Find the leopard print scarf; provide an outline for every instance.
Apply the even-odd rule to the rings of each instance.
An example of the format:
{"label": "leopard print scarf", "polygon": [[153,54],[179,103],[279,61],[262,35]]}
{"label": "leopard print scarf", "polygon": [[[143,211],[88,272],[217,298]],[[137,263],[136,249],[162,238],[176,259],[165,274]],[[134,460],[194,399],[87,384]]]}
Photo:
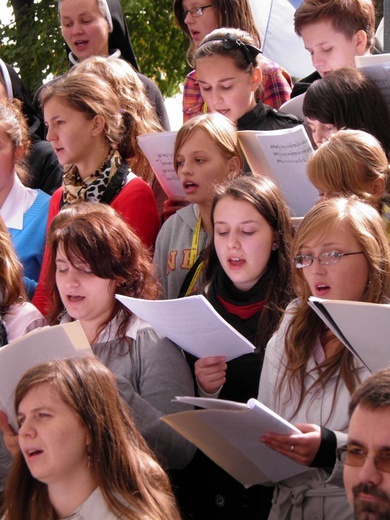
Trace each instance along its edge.
{"label": "leopard print scarf", "polygon": [[[83,201],[94,202],[100,202],[109,185],[116,175],[123,161],[118,151],[112,150],[105,160],[100,168],[83,180],[81,178],[75,165],[71,165],[64,173],[63,178],[63,206]],[[125,182],[125,177],[122,182],[122,187]]]}

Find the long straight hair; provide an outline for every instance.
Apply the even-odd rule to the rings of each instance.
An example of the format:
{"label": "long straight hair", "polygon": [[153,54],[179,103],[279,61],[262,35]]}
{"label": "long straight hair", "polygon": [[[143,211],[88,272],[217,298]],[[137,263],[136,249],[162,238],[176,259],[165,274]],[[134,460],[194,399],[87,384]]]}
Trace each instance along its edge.
{"label": "long straight hair", "polygon": [[[89,450],[90,454],[92,475],[110,510],[120,518],[131,520],[164,520],[168,519],[179,520],[179,516],[168,478],[141,436],[118,392],[114,375],[99,361],[93,357],[86,358],[58,360],[38,365],[27,371],[18,384],[15,393],[15,410],[17,414],[20,403],[32,389],[42,385],[48,385],[73,412],[79,419],[88,432],[90,440]],[[50,502],[47,485],[39,481],[32,476],[23,456],[20,452],[15,458],[7,483],[5,494],[6,520],[53,520],[58,518]]]}
{"label": "long straight hair", "polygon": [[[318,376],[310,388],[305,389],[305,380],[308,361],[313,354],[314,347],[319,338],[326,343],[337,340],[323,322],[307,303],[311,293],[310,288],[304,277],[303,269],[294,268],[292,277],[294,289],[299,298],[286,332],[284,349],[285,353],[284,361],[285,369],[278,386],[279,397],[288,387],[290,400],[292,395],[298,393],[298,401],[293,417],[299,409],[305,397],[312,393],[314,399],[332,377],[337,376],[333,397],[332,411],[340,384],[344,383],[351,394],[360,382],[353,354],[338,340],[335,353],[317,366]],[[318,204],[305,216],[294,238],[292,252],[293,257],[300,253],[303,245],[336,231],[342,224],[346,225],[359,244],[359,248],[363,251],[368,264],[369,277],[361,301],[372,303],[380,303],[384,297],[390,297],[390,249],[382,220],[379,214],[371,205],[354,198],[332,198]]]}
{"label": "long straight hair", "polygon": [[[214,214],[217,204],[228,196],[235,200],[249,202],[267,222],[273,230],[277,232],[279,240],[277,249],[271,251],[270,259],[267,266],[267,270],[270,275],[269,282],[265,297],[265,305],[261,313],[257,331],[255,344],[258,348],[260,355],[263,356],[266,345],[276,328],[283,311],[291,300],[292,296],[290,257],[290,251],[292,235],[291,223],[289,210],[279,189],[270,178],[256,176],[238,178],[218,188],[211,207],[212,223],[214,228]],[[207,249],[205,261],[206,266],[205,271],[206,284],[213,281],[221,265],[217,255],[213,239]]]}

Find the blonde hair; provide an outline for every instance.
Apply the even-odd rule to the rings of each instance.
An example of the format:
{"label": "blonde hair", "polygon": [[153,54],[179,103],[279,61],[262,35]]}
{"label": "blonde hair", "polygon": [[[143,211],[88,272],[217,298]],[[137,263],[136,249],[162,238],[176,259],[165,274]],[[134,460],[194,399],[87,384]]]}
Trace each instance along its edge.
{"label": "blonde hair", "polygon": [[307,165],[307,172],[312,183],[320,190],[328,191],[336,195],[343,196],[355,195],[373,204],[378,202],[368,188],[370,183],[383,178],[386,189],[389,182],[389,166],[386,154],[378,140],[370,134],[361,130],[351,130],[343,129],[333,134],[315,151],[310,156]]}
{"label": "blonde hair", "polygon": [[22,104],[18,99],[14,99],[11,101],[3,100],[0,104],[0,130],[5,133],[12,143],[15,152],[19,147],[23,147],[23,152],[22,156],[17,163],[15,167],[15,171],[22,183],[27,183],[29,174],[27,159],[30,153],[31,143],[28,132],[28,125],[25,117],[22,111]]}
{"label": "blonde hair", "polygon": [[146,95],[145,87],[134,70],[129,63],[122,59],[112,57],[108,58],[95,56],[86,59],[77,64],[70,70],[69,74],[84,72],[96,74],[100,78],[109,83],[115,92],[118,98],[121,112],[127,114],[131,123],[128,136],[131,152],[127,159],[134,173],[150,184],[151,184],[154,178],[154,174],[149,162],[144,155],[140,148],[137,140],[137,136],[148,133],[164,131],[158,119],[155,111]]}
{"label": "blonde hair", "polygon": [[10,306],[16,303],[20,303],[26,300],[26,296],[24,284],[22,278],[22,266],[15,252],[11,239],[11,237],[0,214],[0,312],[5,313]]}
{"label": "blonde hair", "polygon": [[[370,205],[355,198],[333,198],[319,203],[305,216],[294,238],[292,249],[292,258],[300,253],[303,245],[337,231],[342,223],[346,225],[359,244],[359,249],[363,252],[368,264],[368,282],[361,300],[371,303],[380,303],[383,298],[390,296],[390,249],[383,222],[378,212]],[[302,269],[293,269],[292,280],[296,294],[300,297],[294,310],[293,315],[285,334],[285,370],[278,387],[279,396],[287,384],[290,389],[290,394],[292,398],[294,388],[298,390],[299,401],[294,414],[298,411],[305,396],[312,392],[313,398],[323,390],[330,378],[336,375],[337,379],[333,396],[333,405],[336,398],[339,384],[342,380],[351,394],[359,383],[354,357],[339,341],[335,353],[317,366],[316,371],[321,371],[319,376],[310,388],[306,389],[304,383],[308,360],[312,355],[314,346],[320,337],[327,342],[336,339],[307,303],[311,293]]]}
{"label": "blonde hair", "polygon": [[188,140],[192,136],[197,129],[206,134],[209,138],[219,149],[222,155],[228,160],[234,157],[238,158],[240,162],[239,168],[241,173],[244,165],[243,153],[238,138],[237,130],[234,124],[224,116],[216,112],[215,113],[203,114],[197,116],[184,123],[177,133],[174,149],[174,165],[177,172],[177,157],[181,148]]}

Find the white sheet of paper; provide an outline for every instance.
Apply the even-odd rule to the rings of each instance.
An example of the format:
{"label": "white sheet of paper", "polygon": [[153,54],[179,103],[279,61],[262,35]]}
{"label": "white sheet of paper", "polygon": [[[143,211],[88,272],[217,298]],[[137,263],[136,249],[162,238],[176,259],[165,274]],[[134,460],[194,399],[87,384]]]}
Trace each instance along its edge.
{"label": "white sheet of paper", "polygon": [[51,327],[44,327],[33,331],[1,348],[0,353],[0,410],[5,411],[12,427],[17,431],[17,421],[14,412],[14,391],[23,374],[30,368],[44,362],[73,357],[94,356],[87,338],[79,322],[76,321]]}
{"label": "white sheet of paper", "polygon": [[303,111],[303,104],[305,93],[303,93],[288,100],[280,106],[279,111],[285,113],[292,114],[306,121]]}
{"label": "white sheet of paper", "polygon": [[269,448],[258,439],[267,432],[274,432],[288,434],[299,433],[299,430],[255,399],[250,399],[247,404],[214,399],[186,397],[177,397],[178,401],[207,408],[203,410],[194,410],[187,412],[180,412],[166,416],[162,419],[193,443],[215,462],[223,468],[246,487],[271,481],[275,482],[308,471],[308,467],[298,464]]}
{"label": "white sheet of paper", "polygon": [[262,175],[272,178],[279,186],[291,211],[293,217],[303,217],[314,205],[318,198],[318,191],[311,182],[306,171],[306,165],[309,155],[314,151],[303,124],[293,128],[270,131],[239,131],[238,136],[246,158],[253,172]]}
{"label": "white sheet of paper", "polygon": [[[390,366],[390,351],[389,347],[390,329],[390,304],[379,304],[338,300],[332,300],[310,297],[308,303],[336,335],[366,366],[372,372]],[[329,313],[330,318],[322,311],[321,306]]]}
{"label": "white sheet of paper", "polygon": [[211,356],[224,356],[229,360],[254,351],[254,346],[219,315],[203,295],[196,295],[178,299],[166,300],[146,300],[128,297],[116,294],[116,298],[120,301],[135,314],[151,325],[156,330],[170,339],[184,350],[199,358]]}
{"label": "white sheet of paper", "polygon": [[177,131],[169,132],[158,132],[141,135],[137,137],[138,142],[141,149],[148,160],[155,174],[163,189],[168,196],[186,196],[174,167],[173,157],[174,147]]}

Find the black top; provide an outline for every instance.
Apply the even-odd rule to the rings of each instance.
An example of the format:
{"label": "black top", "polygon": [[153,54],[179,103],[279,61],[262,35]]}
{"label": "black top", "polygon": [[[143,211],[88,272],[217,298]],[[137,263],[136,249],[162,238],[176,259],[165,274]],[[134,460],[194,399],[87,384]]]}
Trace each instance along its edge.
{"label": "black top", "polygon": [[293,98],[301,94],[305,93],[312,83],[316,80],[321,78],[320,74],[316,71],[304,78],[303,78],[295,83],[291,94],[291,98]]}
{"label": "black top", "polygon": [[259,101],[254,109],[247,113],[237,120],[237,130],[273,130],[291,128],[304,122],[298,117],[292,114],[288,114],[278,111],[267,105],[266,105]]}
{"label": "black top", "polygon": [[26,118],[29,129],[29,134],[31,141],[31,151],[28,158],[29,174],[29,179],[25,184],[31,188],[40,189],[51,195],[62,183],[62,170],[52,146],[48,141],[44,140],[44,126],[42,117],[35,107],[33,100],[15,70],[9,65],[3,62],[5,66],[2,70],[3,76],[8,72],[8,79],[11,83],[12,89],[12,97],[17,99],[22,102],[22,107],[23,113]]}

